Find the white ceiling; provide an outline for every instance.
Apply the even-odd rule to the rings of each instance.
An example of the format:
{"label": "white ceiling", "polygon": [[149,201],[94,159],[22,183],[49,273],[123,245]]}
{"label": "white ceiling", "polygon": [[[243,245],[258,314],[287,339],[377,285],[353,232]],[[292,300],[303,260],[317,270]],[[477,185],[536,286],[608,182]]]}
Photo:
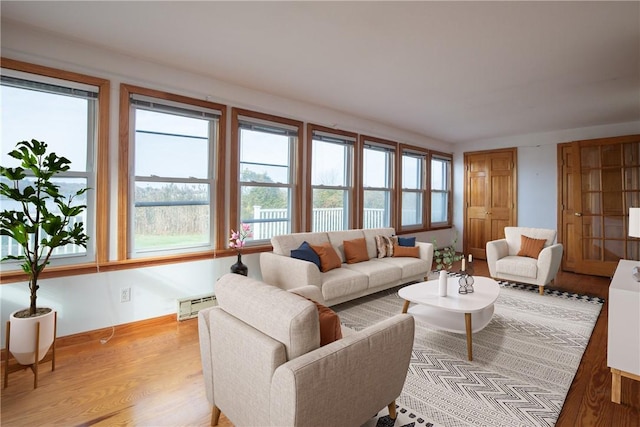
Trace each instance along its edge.
{"label": "white ceiling", "polygon": [[330,108],[448,142],[463,142],[510,135],[618,123],[640,120],[640,2],[168,2],[23,2],[3,0],[0,4],[2,17],[151,61],[199,73],[242,86]]}

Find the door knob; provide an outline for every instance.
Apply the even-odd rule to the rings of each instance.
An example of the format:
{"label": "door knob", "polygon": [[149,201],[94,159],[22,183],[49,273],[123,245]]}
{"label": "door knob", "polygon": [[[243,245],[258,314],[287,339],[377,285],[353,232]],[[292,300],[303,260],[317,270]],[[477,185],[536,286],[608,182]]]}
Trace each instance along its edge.
{"label": "door knob", "polygon": [[485,212],[486,215],[491,215],[491,212]]}
{"label": "door knob", "polygon": [[581,217],[582,215],[583,214],[579,212],[575,212],[574,215],[578,217]]}

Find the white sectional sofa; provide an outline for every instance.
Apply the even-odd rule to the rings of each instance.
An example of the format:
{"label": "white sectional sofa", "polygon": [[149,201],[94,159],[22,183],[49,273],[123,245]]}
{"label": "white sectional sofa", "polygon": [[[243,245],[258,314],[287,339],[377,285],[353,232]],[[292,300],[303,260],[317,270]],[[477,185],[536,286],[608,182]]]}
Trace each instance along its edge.
{"label": "white sectional sofa", "polygon": [[[342,231],[298,233],[276,236],[271,239],[274,252],[262,253],[260,257],[261,272],[263,281],[287,290],[313,284],[320,289],[326,305],[330,306],[412,281],[422,281],[431,269],[434,249],[432,243],[416,242],[419,252],[419,258],[411,257],[387,257],[379,258],[375,237],[380,235],[389,237],[395,234],[394,228],[351,230]],[[291,251],[297,249],[305,241],[312,245],[320,245],[329,241],[342,261],[341,267],[323,272],[312,262],[291,258]],[[343,241],[365,238],[369,260],[352,264],[346,263]]]}

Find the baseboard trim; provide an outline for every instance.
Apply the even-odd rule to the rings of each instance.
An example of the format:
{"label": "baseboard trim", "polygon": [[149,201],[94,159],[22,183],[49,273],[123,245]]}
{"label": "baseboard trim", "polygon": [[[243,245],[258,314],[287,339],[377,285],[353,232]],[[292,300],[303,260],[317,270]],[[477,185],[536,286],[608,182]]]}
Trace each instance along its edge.
{"label": "baseboard trim", "polygon": [[[90,342],[108,338],[111,336],[112,330],[111,326],[94,330],[88,331],[56,338],[56,348],[66,347]],[[118,325],[113,326],[115,327],[114,336],[125,335],[140,327],[150,327],[178,323],[175,313],[167,315]],[[4,361],[7,353],[6,348],[2,348],[1,353],[1,360]],[[195,321],[195,318],[184,321]]]}

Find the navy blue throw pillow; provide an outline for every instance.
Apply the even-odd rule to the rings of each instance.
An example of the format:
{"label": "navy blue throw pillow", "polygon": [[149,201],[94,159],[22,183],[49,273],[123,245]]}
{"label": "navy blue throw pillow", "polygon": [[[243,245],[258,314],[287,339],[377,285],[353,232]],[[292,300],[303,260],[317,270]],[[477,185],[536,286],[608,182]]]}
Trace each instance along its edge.
{"label": "navy blue throw pillow", "polygon": [[317,265],[320,270],[321,264],[319,256],[317,254],[305,240],[298,249],[291,250],[291,257],[294,258],[307,261],[312,262]]}
{"label": "navy blue throw pillow", "polygon": [[410,247],[414,247],[416,242],[416,237],[398,237],[398,245],[401,246]]}

